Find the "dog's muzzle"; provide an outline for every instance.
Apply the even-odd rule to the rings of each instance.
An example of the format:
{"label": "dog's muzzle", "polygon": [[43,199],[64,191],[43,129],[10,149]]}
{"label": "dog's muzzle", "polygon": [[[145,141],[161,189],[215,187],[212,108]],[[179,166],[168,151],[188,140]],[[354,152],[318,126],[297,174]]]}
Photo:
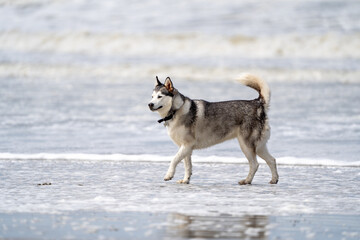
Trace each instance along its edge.
{"label": "dog's muzzle", "polygon": [[149,103],[148,105],[150,110],[153,111],[159,110],[159,109],[163,107],[161,106],[156,109],[154,109],[154,104],[153,103]]}

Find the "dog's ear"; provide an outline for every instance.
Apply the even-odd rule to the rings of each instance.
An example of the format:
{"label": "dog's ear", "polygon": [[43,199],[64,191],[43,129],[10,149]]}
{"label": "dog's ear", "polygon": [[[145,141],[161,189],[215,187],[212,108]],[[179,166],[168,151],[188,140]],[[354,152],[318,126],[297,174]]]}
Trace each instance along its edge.
{"label": "dog's ear", "polygon": [[163,85],[159,80],[157,75],[156,78],[155,86]]}
{"label": "dog's ear", "polygon": [[167,77],[164,84],[166,89],[170,92],[172,93],[174,89],[173,84],[170,78],[171,77]]}

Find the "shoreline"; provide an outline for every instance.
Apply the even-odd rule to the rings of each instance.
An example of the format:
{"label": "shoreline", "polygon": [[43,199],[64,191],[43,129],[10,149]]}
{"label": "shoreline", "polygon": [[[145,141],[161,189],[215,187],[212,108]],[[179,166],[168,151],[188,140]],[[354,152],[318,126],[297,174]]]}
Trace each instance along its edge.
{"label": "shoreline", "polygon": [[[169,163],[173,156],[150,154],[123,154],[119,153],[113,154],[98,154],[76,153],[34,153],[30,154],[22,153],[0,153],[0,161],[8,161],[12,160],[17,161],[25,160],[40,161],[96,161],[102,162],[106,161],[123,162],[165,163]],[[289,156],[276,157],[277,165],[286,166],[322,167],[347,167],[360,168],[360,161],[344,161],[335,159],[317,158],[305,158]],[[208,156],[200,155],[195,154],[192,159],[193,164],[241,164],[248,165],[248,160],[243,157],[236,157],[212,155]],[[266,165],[265,161],[259,158],[259,164]]]}

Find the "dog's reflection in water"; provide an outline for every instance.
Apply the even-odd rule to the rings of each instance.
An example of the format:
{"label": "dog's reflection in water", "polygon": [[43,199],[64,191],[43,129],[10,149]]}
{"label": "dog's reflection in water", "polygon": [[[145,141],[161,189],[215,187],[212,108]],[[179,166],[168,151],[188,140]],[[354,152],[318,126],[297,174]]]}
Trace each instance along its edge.
{"label": "dog's reflection in water", "polygon": [[166,234],[169,238],[178,238],[189,239],[193,238],[214,239],[267,239],[267,235],[266,233],[269,222],[267,216],[255,215],[257,216],[250,216],[246,215],[241,217],[234,217],[229,215],[211,216],[189,216],[181,214],[171,214],[168,218],[168,226]]}

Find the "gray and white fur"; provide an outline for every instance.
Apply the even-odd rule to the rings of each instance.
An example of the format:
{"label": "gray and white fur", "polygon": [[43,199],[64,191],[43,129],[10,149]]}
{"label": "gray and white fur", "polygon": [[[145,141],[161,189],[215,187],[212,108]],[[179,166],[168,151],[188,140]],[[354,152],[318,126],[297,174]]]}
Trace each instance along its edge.
{"label": "gray and white fur", "polygon": [[179,162],[184,160],[185,172],[184,178],[177,183],[189,184],[192,173],[192,168],[191,157],[193,150],[205,148],[218,144],[230,139],[237,138],[241,148],[249,163],[249,172],[247,177],[239,182],[240,185],[251,184],[259,165],[257,161],[257,155],[265,160],[271,171],[272,175],[271,184],[276,184],[279,178],[275,158],[269,154],[266,144],[270,136],[270,128],[268,120],[268,114],[270,98],[270,90],[266,82],[255,76],[248,74],[244,74],[239,77],[239,81],[245,85],[251,87],[259,92],[259,98],[252,100],[238,100],[218,102],[210,102],[203,100],[193,100],[181,94],[174,86],[170,78],[167,77],[163,85],[156,76],[156,81],[152,96],[152,99],[148,105],[151,111],[156,111],[160,114],[161,118],[158,122],[163,122],[167,129],[169,135],[174,142],[179,146],[179,150],[171,162],[168,170],[164,178],[165,181],[171,180],[174,176],[176,167]]}

